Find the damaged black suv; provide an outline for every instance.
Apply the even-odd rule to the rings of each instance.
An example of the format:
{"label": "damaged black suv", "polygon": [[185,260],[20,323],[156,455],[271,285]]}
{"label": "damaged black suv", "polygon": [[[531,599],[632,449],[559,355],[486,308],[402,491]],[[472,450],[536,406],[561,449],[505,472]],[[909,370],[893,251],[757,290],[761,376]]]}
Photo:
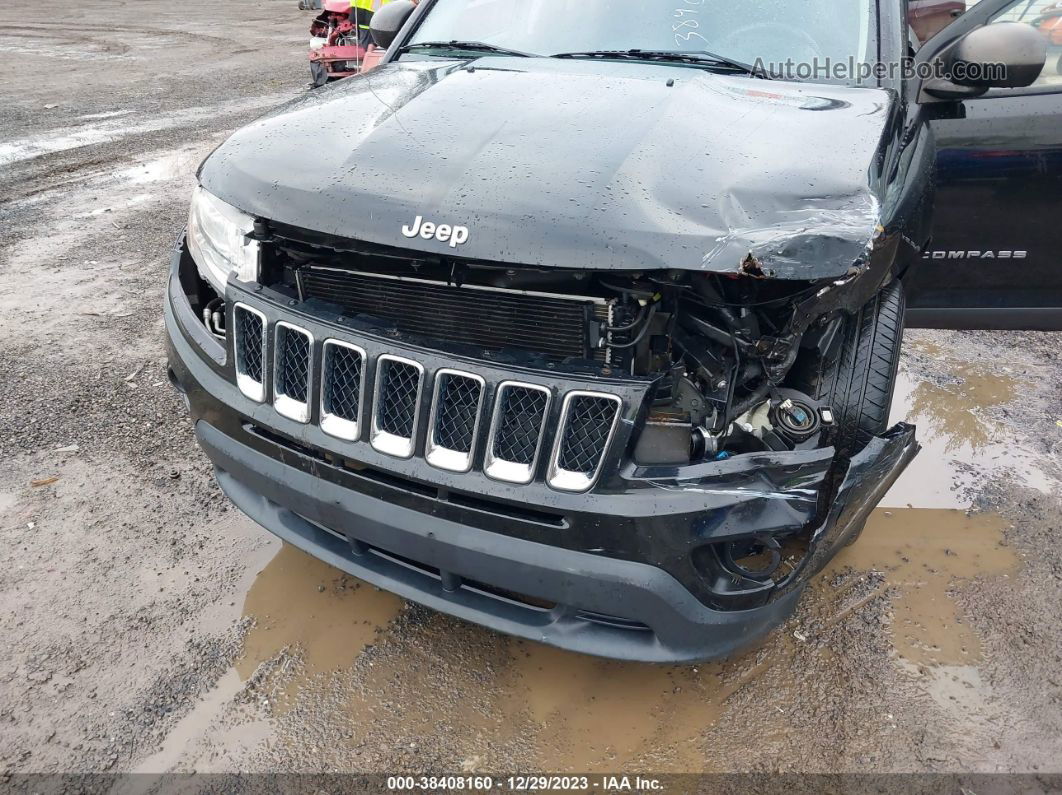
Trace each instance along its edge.
{"label": "damaged black suv", "polygon": [[980,0],[922,44],[901,0],[814,0],[798,3],[725,0],[394,0],[375,14],[372,33],[387,52],[379,68],[305,97],[235,133],[203,163],[186,233],[173,256],[166,309],[172,380],[186,397],[198,436],[226,493],[248,515],[285,540],[364,580],[418,602],[505,632],[584,652],[645,662],[697,660],[729,654],[784,621],[812,576],[862,529],[869,513],[919,449],[912,426],[887,426],[904,325],[1058,328],[1062,281],[1049,230],[1027,222],[1031,190],[1044,208],[1060,209],[1059,77],[1044,36],[1022,15],[1028,0]]}

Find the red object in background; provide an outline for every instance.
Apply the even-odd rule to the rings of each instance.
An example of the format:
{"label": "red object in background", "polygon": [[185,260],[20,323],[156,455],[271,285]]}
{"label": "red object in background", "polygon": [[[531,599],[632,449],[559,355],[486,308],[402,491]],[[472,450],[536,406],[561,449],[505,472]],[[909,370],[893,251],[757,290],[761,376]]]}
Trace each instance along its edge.
{"label": "red object in background", "polygon": [[1062,45],[1062,2],[1057,2],[1044,8],[1039,18],[1033,22],[1033,25],[1045,35],[1052,44],[1057,45]]}
{"label": "red object in background", "polygon": [[366,70],[366,66],[369,56],[367,49],[357,45],[335,45],[310,51],[310,63],[320,63],[326,69],[329,79],[340,79],[358,74]]}
{"label": "red object in background", "polygon": [[317,85],[358,74],[363,71],[368,50],[359,41],[359,32],[349,18],[351,7],[350,0],[324,0],[322,13],[311,24],[312,45],[309,54],[310,66],[325,70]]}

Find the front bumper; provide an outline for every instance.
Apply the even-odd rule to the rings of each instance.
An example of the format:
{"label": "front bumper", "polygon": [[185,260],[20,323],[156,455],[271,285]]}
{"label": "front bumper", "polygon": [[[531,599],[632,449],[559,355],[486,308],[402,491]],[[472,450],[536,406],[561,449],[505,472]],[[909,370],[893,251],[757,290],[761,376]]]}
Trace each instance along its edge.
{"label": "front bumper", "polygon": [[[517,488],[476,476],[441,472],[416,459],[400,461],[327,437],[317,427],[286,421],[267,404],[253,404],[235,388],[230,354],[208,335],[186,300],[177,275],[183,254],[175,254],[165,309],[172,376],[186,397],[200,444],[215,465],[219,484],[238,507],[276,535],[351,574],[414,601],[500,631],[576,651],[614,658],[656,662],[692,661],[726,656],[760,638],[790,615],[806,583],[862,525],[866,517],[917,451],[913,427],[899,426],[849,462],[835,462],[832,450],[752,456],[682,468],[636,468],[618,457],[598,487],[588,494],[557,494],[541,483]],[[810,528],[812,543],[803,565],[781,586],[731,592],[732,584],[716,582],[694,566],[692,551],[701,546],[757,533],[790,532],[796,527]],[[310,310],[232,282],[227,299],[252,303],[272,319],[294,317],[319,339],[329,336],[365,343],[366,334]],[[640,386],[627,383],[609,386],[623,393],[630,413],[623,426],[628,436],[637,418]],[[827,482],[840,482],[831,506],[819,506],[819,489]],[[403,341],[386,340],[401,353]]]}

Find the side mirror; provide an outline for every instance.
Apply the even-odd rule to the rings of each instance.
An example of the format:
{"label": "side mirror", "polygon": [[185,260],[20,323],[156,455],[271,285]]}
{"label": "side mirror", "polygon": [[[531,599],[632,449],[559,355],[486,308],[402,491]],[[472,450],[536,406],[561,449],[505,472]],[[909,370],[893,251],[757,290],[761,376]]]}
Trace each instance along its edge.
{"label": "side mirror", "polygon": [[410,0],[394,0],[382,7],[372,15],[370,26],[370,32],[377,46],[385,49],[389,47],[399,32],[416,8],[416,4]]}
{"label": "side mirror", "polygon": [[984,89],[993,88],[1016,88],[1029,86],[1039,77],[1046,63],[1047,49],[1047,38],[1030,25],[1018,22],[1001,22],[983,26],[972,31],[958,41],[946,56],[948,74],[952,83],[961,86]]}

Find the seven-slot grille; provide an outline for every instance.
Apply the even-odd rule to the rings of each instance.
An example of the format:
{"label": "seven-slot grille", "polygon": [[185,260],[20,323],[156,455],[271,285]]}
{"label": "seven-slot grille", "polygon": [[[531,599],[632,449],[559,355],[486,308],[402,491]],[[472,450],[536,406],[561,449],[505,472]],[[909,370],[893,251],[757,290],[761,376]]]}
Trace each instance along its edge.
{"label": "seven-slot grille", "polygon": [[[310,422],[312,401],[319,400],[321,430],[347,442],[360,442],[368,425],[368,441],[378,451],[400,458],[412,458],[423,430],[425,438],[425,459],[433,466],[458,473],[472,470],[480,438],[484,435],[483,470],[492,479],[523,485],[534,481],[542,457],[548,454],[547,482],[558,490],[580,492],[589,490],[597,480],[621,414],[622,399],[614,394],[574,391],[564,394],[556,433],[549,430],[553,393],[542,385],[512,381],[489,385],[477,374],[446,368],[429,374],[419,362],[389,354],[378,355],[374,361],[363,348],[330,338],[320,344],[320,371],[314,373],[314,338],[308,331],[286,322],[276,322],[272,332],[273,402],[277,413],[299,422]],[[234,321],[237,373],[264,394],[267,330],[264,315],[236,303]],[[426,423],[421,420],[423,411],[431,409]]]}

